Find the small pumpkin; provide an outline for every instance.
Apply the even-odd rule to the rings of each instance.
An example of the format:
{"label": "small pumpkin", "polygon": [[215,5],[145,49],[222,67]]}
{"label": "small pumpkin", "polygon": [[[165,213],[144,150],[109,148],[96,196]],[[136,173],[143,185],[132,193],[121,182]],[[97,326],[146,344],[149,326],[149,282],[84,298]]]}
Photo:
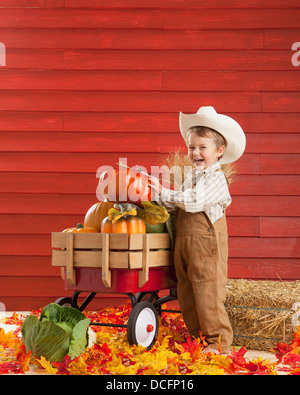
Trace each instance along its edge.
{"label": "small pumpkin", "polygon": [[62,232],[63,233],[97,233],[99,232],[96,228],[92,227],[85,227],[81,224],[79,222],[76,227],[64,229]]}
{"label": "small pumpkin", "polygon": [[145,221],[141,218],[134,216],[130,216],[122,217],[115,222],[111,221],[108,216],[102,221],[101,228],[101,232],[104,233],[125,233],[129,234],[140,233],[146,233],[146,228]]}
{"label": "small pumpkin", "polygon": [[95,228],[100,232],[101,228],[101,224],[103,220],[108,214],[109,209],[114,207],[114,203],[112,202],[104,201],[102,202],[98,202],[96,203],[92,206],[90,208],[87,212],[84,219],[84,227],[91,227]]}

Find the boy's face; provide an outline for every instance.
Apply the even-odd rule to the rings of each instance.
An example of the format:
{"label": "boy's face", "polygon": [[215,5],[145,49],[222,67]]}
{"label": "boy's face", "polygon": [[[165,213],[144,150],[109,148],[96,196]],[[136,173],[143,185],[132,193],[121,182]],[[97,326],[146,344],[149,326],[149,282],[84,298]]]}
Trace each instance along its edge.
{"label": "boy's face", "polygon": [[188,138],[187,144],[188,148],[188,156],[191,161],[196,167],[199,170],[203,170],[217,162],[219,158],[223,155],[224,151],[224,146],[222,146],[218,149],[215,142],[212,138],[198,136],[196,133],[192,133]]}

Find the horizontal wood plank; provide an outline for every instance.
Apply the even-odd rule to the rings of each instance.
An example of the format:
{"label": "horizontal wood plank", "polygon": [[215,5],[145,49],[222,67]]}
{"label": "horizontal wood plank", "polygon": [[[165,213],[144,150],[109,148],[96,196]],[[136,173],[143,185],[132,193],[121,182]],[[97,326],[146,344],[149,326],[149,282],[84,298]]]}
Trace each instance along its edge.
{"label": "horizontal wood plank", "polygon": [[238,278],[270,280],[298,280],[300,272],[300,259],[272,258],[245,258],[238,257],[240,258],[229,258],[228,273],[229,278]]}
{"label": "horizontal wood plank", "polygon": [[126,10],[91,10],[60,8],[43,9],[41,8],[26,8],[20,9],[16,8],[8,9],[0,9],[0,28],[53,28],[76,29],[155,29],[159,29],[163,27],[163,16],[160,10],[142,10],[138,9]]}
{"label": "horizontal wood plank", "polygon": [[[122,30],[73,29],[45,28],[36,29],[32,28],[21,29],[2,28],[0,31],[0,36],[8,48],[19,49],[32,49],[36,48],[47,49],[118,49],[148,49],[152,50],[171,49],[194,49],[215,50],[234,49],[263,49],[264,45],[263,39],[264,35],[262,30],[223,31],[221,35],[219,31],[180,31],[169,30],[165,31],[159,30],[126,29]],[[287,47],[279,48],[285,50]]]}
{"label": "horizontal wood plank", "polygon": [[[154,153],[165,153],[176,152],[180,147],[185,153],[186,149],[184,141],[179,132],[166,134],[160,133],[113,133],[114,141],[122,141],[122,144],[114,144],[112,141],[112,134],[99,131],[98,133],[62,132],[58,136],[56,132],[43,132],[43,139],[38,139],[40,132],[0,132],[0,143],[2,152],[20,151],[21,152],[31,151],[38,152],[104,152],[115,152],[116,156],[123,157],[124,151],[128,153],[141,152],[141,146],[143,152]],[[247,137],[246,153],[286,153],[295,154],[300,152],[300,134],[294,133],[251,133]]]}
{"label": "horizontal wood plank", "polygon": [[[242,112],[257,112],[261,110],[261,106],[260,102],[261,94],[257,92],[202,92],[198,93],[194,92],[122,92],[121,96],[119,92],[96,92],[86,91],[82,92],[62,91],[58,92],[46,91],[0,91],[0,111],[79,111],[102,112],[125,112],[129,111],[138,112],[174,112],[179,113],[179,111],[190,113],[195,111],[195,103],[209,104],[215,106],[219,112],[227,112],[231,111]],[[293,112],[291,107],[290,112]]]}
{"label": "horizontal wood plank", "polygon": [[300,174],[300,159],[299,155],[295,154],[274,154],[270,153],[270,154],[261,155],[261,174]]}
{"label": "horizontal wood plank", "polygon": [[[163,2],[159,0],[149,0],[146,2],[142,3],[138,0],[129,0],[125,2],[121,0],[116,0],[112,3],[100,2],[97,0],[65,0],[65,6],[69,8],[92,8],[97,9],[114,8],[118,9],[127,8],[143,8],[176,9],[187,9],[191,8],[196,9],[214,8],[218,9],[223,8],[223,9],[246,8],[253,8],[257,9],[264,8],[287,8],[298,7],[298,3],[297,0],[289,0],[288,4],[285,0],[278,0],[275,2],[271,2],[268,0],[247,0],[243,2],[239,2],[238,0],[229,0],[220,7],[220,0],[211,0],[209,4],[203,0],[164,0]],[[42,0],[29,0],[32,2],[37,2]],[[0,0],[5,3],[9,0]],[[16,2],[16,0],[11,1]]]}
{"label": "horizontal wood plank", "polygon": [[[143,132],[160,133],[158,132],[170,133],[179,132],[178,123],[179,114],[176,112],[151,113],[143,112],[100,113],[94,112],[74,112],[20,111],[0,111],[0,131],[31,131],[42,132],[46,131],[91,132],[97,132],[100,130],[104,132],[141,132],[141,125],[143,125]],[[300,121],[298,113],[238,113],[226,112],[225,114],[236,120],[245,130],[247,134],[252,133],[273,133],[278,131],[278,124],[284,124],[284,132],[291,133],[299,133],[300,127]]]}
{"label": "horizontal wood plank", "polygon": [[235,196],[231,204],[227,210],[228,215],[235,216],[289,216],[293,217],[296,216],[300,216],[300,197],[298,196]]}
{"label": "horizontal wood plank", "polygon": [[[285,71],[224,71],[226,72],[218,71],[167,71],[163,72],[163,89],[169,91],[242,91],[264,91],[287,92],[294,91],[296,92],[300,90],[300,80],[298,70],[294,68],[291,72]],[[220,64],[221,60],[217,63]]]}
{"label": "horizontal wood plank", "polygon": [[[260,217],[260,235],[263,237],[300,237],[300,217]],[[273,241],[276,242],[276,239]]]}
{"label": "horizontal wood plank", "polygon": [[3,69],[0,74],[0,90],[53,90],[58,91],[62,90],[81,91],[149,91],[161,90],[162,86],[162,76],[160,72],[156,71],[142,71],[138,72],[134,71],[68,71],[46,70],[23,70],[16,70]]}
{"label": "horizontal wood plank", "polygon": [[59,28],[74,29],[79,28],[84,29],[88,28],[101,29],[177,29],[184,30],[255,29],[273,29],[298,28],[300,14],[298,9],[232,9],[221,9],[180,10],[130,9],[99,10],[58,8],[48,9],[35,8],[31,9],[5,8],[0,11],[1,17],[0,28]]}
{"label": "horizontal wood plank", "polygon": [[[222,64],[222,70],[270,70],[274,71],[283,70],[288,70],[295,71],[295,67],[291,64],[291,52],[289,47],[285,50],[278,51],[266,50],[204,50],[198,51],[182,49],[180,50],[140,50],[136,49],[128,50],[111,50],[65,49],[65,66],[67,70],[172,70],[209,71],[211,70],[220,71],[220,64]],[[36,58],[35,62],[30,63],[30,68],[48,68],[42,61],[39,61],[40,55],[44,51],[44,57],[52,58],[59,55],[59,51],[47,50],[18,50],[8,50],[10,55],[10,61],[7,67],[24,67],[23,64],[29,64],[29,57]]]}
{"label": "horizontal wood plank", "polygon": [[164,18],[164,29],[171,29],[196,30],[217,29],[268,29],[299,28],[300,10],[287,8],[283,9],[221,9],[181,10],[165,10],[163,14]]}
{"label": "horizontal wood plank", "polygon": [[[300,247],[299,238],[277,238],[275,243],[273,237],[266,238],[248,237],[230,237],[229,240],[229,256],[233,257],[272,258],[298,258],[300,253]],[[300,276],[300,266],[298,273]]]}
{"label": "horizontal wood plank", "polygon": [[262,92],[262,110],[265,112],[300,112],[300,91],[296,92]]}
{"label": "horizontal wood plank", "polygon": [[128,71],[121,70],[117,71],[96,71],[92,70],[86,71],[36,70],[17,70],[3,69],[0,74],[0,90],[49,90],[61,91],[65,90],[80,91],[163,91],[211,91],[224,92],[228,91],[253,92],[261,91],[278,92],[297,92],[300,88],[300,80],[297,75],[298,71],[295,67],[293,71],[227,71],[223,72],[217,71]]}

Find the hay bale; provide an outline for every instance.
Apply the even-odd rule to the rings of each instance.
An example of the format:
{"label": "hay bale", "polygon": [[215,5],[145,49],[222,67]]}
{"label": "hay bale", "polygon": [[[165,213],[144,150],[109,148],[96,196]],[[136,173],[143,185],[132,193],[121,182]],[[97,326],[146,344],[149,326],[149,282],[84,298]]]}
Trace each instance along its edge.
{"label": "hay bale", "polygon": [[300,310],[300,281],[259,281],[240,279],[230,279],[227,281],[226,294],[226,308],[234,333],[234,338],[233,345],[238,346],[244,346],[249,349],[268,351],[275,348],[277,343],[283,342],[288,343],[292,342],[294,332],[299,324]]}

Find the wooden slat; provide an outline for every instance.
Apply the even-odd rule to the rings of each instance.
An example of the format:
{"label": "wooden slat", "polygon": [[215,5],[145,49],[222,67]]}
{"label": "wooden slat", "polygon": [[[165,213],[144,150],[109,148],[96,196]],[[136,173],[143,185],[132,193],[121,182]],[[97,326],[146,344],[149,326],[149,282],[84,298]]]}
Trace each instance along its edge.
{"label": "wooden slat", "polygon": [[125,10],[114,10],[64,9],[60,8],[52,9],[19,9],[2,9],[0,27],[3,28],[47,28],[92,29],[167,29],[193,30],[244,29],[272,29],[295,28],[299,28],[299,9],[221,9],[181,10],[165,10],[163,11],[150,9],[148,10],[137,9]]}
{"label": "wooden slat", "polygon": [[[75,233],[74,236],[74,250],[81,249],[98,249],[98,250],[103,248],[102,243],[102,233]],[[110,249],[115,249],[122,250],[128,248],[128,234],[110,234]],[[66,248],[66,244],[68,236],[68,233],[54,232],[52,234],[52,248],[62,248],[60,249]]]}
{"label": "wooden slat", "polygon": [[102,281],[105,287],[111,288],[111,272],[109,266],[109,257],[110,239],[109,234],[102,234],[102,257],[101,261],[102,275]]}
{"label": "wooden slat", "polygon": [[[102,250],[96,251],[88,251],[74,250],[74,267],[92,267],[102,269],[102,259],[103,257]],[[109,268],[114,269],[128,269],[129,266],[128,261],[128,251],[123,251],[125,252],[119,251],[117,252],[111,251],[109,255]],[[67,252],[64,250],[52,250],[52,266],[66,267]]]}
{"label": "wooden slat", "polygon": [[[178,128],[178,118],[179,116],[177,112],[143,113],[136,112],[132,113],[104,113],[78,112],[74,113],[68,112],[48,112],[4,111],[0,111],[0,131],[13,131],[60,132],[64,131],[73,132],[140,132],[143,124],[143,131],[153,133],[174,133]],[[284,131],[288,133],[298,133],[300,129],[300,122],[298,113],[242,113],[226,112],[226,115],[230,116],[236,120],[246,131],[247,135],[250,133],[272,133],[276,132],[278,128],[278,124],[284,124]]]}
{"label": "wooden slat", "polygon": [[15,7],[19,8],[30,7],[53,8],[61,8],[65,7],[64,0],[0,0],[0,6],[3,7]]}
{"label": "wooden slat", "polygon": [[[100,50],[70,49],[65,51],[65,59],[66,69],[71,70],[184,70],[199,71],[220,70],[220,62],[222,65],[222,70],[269,70],[272,63],[272,70],[287,70],[296,71],[291,62],[291,52],[289,47],[285,50],[280,51],[264,50],[250,50],[246,51],[226,50],[219,50],[215,51],[203,50],[196,52],[192,50],[180,50],[180,56],[178,56],[178,50],[163,50],[159,51],[153,50]],[[11,68],[16,63],[19,69],[25,61],[21,55],[17,56],[20,50],[14,50],[15,56],[10,60]],[[28,52],[28,57],[32,56],[36,58],[36,63],[32,62],[31,68],[39,68],[39,57],[34,54],[39,54],[40,50],[23,50]],[[53,52],[52,57],[56,56]]]}
{"label": "wooden slat", "polygon": [[[298,217],[293,218],[285,217],[261,217],[260,220],[260,237],[300,237],[300,218]],[[276,242],[276,239],[273,241]]]}
{"label": "wooden slat", "polygon": [[73,252],[74,242],[74,238],[72,233],[68,233],[67,235],[66,242],[66,279],[70,285],[71,286],[75,286],[76,284],[76,272],[74,268],[74,259]]}
{"label": "wooden slat", "polygon": [[[264,48],[267,49],[271,49],[282,50],[287,48],[291,48],[292,44],[299,41],[299,33],[300,31],[299,26],[295,29],[290,29],[280,30],[282,29],[266,30],[264,33]],[[292,50],[290,54],[290,59],[291,59],[293,52],[292,54]]]}
{"label": "wooden slat", "polygon": [[300,90],[300,79],[294,67],[294,71],[283,71],[227,71],[223,72],[217,71],[165,71],[163,74],[163,89],[170,91],[228,91],[232,90],[237,91],[266,91],[285,92],[294,91],[296,92]]}
{"label": "wooden slat", "polygon": [[274,258],[257,258],[259,257],[252,258],[241,257],[237,258],[229,258],[228,271],[229,278],[241,278],[260,279],[267,280],[265,279],[282,280],[298,280],[300,271],[300,258],[296,259]]}
{"label": "wooden slat", "polygon": [[[18,151],[22,152],[35,150],[35,152],[53,151],[60,152],[112,152],[111,133],[60,133],[58,138],[57,133],[44,132],[42,141],[36,138],[41,134],[37,132],[0,132],[0,139],[1,148],[3,152]],[[133,133],[113,133],[116,140],[124,141],[121,146],[116,146],[114,152],[121,158],[124,151],[134,153],[139,151],[142,146],[144,152],[152,153],[170,153],[181,147],[183,152],[186,150],[184,141],[179,132],[175,133],[149,133],[145,134]],[[247,136],[247,141],[246,152],[249,153],[285,153],[299,153],[300,149],[300,134],[296,133],[252,133]],[[108,165],[99,160],[99,165]]]}
{"label": "wooden slat", "polygon": [[44,28],[89,29],[158,29],[162,28],[163,16],[159,10],[141,10],[137,9],[129,10],[90,10],[59,8],[48,9],[34,8],[29,8],[17,9],[4,9],[0,10],[1,19],[0,20],[0,28]]}
{"label": "wooden slat", "polygon": [[[101,157],[98,153],[69,153],[65,152],[61,153],[47,152],[2,152],[0,156],[0,171],[36,171],[37,167],[39,171],[50,172],[78,172],[82,171],[93,172],[95,175],[95,190],[99,180],[96,179],[96,172],[99,167],[103,165],[116,166],[116,163],[119,162],[119,158],[124,157],[124,153],[121,153],[120,156],[113,155],[112,152],[101,153]],[[126,153],[128,166],[133,166],[138,163],[140,165],[147,167],[152,165],[161,163],[165,158],[165,154],[139,151],[135,153]]]}
{"label": "wooden slat", "polygon": [[139,272],[138,277],[138,287],[140,288],[144,285],[146,284],[149,279],[149,268],[150,258],[149,254],[150,246],[149,244],[150,236],[149,234],[144,234],[143,237],[143,247],[142,264],[142,268]]}
{"label": "wooden slat", "polygon": [[[229,243],[230,257],[249,257],[256,258],[254,257],[267,258],[298,258],[300,254],[300,247],[299,238],[276,238],[276,243],[273,237],[264,238],[248,237],[229,237]],[[300,268],[299,266],[298,277],[300,274]]]}
{"label": "wooden slat", "polygon": [[300,10],[296,9],[221,9],[181,10],[165,10],[163,14],[164,16],[164,29],[170,29],[174,28],[187,30],[226,29],[268,29],[299,28]]}
{"label": "wooden slat", "polygon": [[[91,8],[98,9],[113,8],[117,9],[128,8],[148,8],[171,9],[187,9],[191,8],[196,9],[204,9],[208,7],[206,0],[164,0],[163,2],[160,0],[149,0],[146,2],[140,2],[140,0],[129,0],[125,2],[122,0],[116,0],[112,3],[100,2],[97,0],[65,0],[65,6],[69,8]],[[299,5],[298,0],[289,0],[288,3],[284,0],[278,0],[275,2],[270,2],[270,0],[248,0],[241,2],[237,0],[229,0],[225,3],[220,4],[220,0],[211,0],[209,4],[209,8],[218,9],[222,8],[222,9],[226,8],[232,9],[239,8],[254,8],[258,10],[262,8],[280,8],[284,7],[287,8],[298,7]],[[8,0],[0,0],[6,4]],[[35,2],[41,0],[30,0]],[[16,2],[16,0],[11,1]]]}
{"label": "wooden slat", "polygon": [[289,216],[293,217],[296,216],[300,216],[300,197],[298,196],[235,196],[234,200],[227,210],[227,214],[233,216]]}
{"label": "wooden slat", "polygon": [[27,89],[34,90],[53,90],[60,91],[64,90],[81,91],[81,90],[88,91],[147,91],[160,90],[162,87],[162,76],[161,72],[155,71],[141,71],[137,73],[136,71],[77,71],[43,70],[17,70],[3,69],[0,74],[0,90],[15,90],[13,89],[23,90]]}
{"label": "wooden slat", "polygon": [[[298,154],[273,154],[272,153],[265,155],[261,155],[261,174],[300,174],[300,158]],[[281,165],[284,163],[284,166]]]}
{"label": "wooden slat", "polygon": [[265,112],[300,112],[300,92],[284,92],[286,93],[280,92],[262,92],[262,110]]}
{"label": "wooden slat", "polygon": [[[126,249],[133,250],[143,250],[143,234],[132,234],[130,235],[113,233],[114,234],[110,234],[110,250],[122,250]],[[74,233],[74,250],[81,249],[102,249],[102,233]],[[170,240],[169,233],[159,234],[149,234],[148,239],[148,243],[149,249],[155,249],[170,248]],[[52,248],[56,248],[65,249],[67,245],[68,233],[56,232],[52,232]]]}
{"label": "wooden slat", "polygon": [[[20,29],[0,29],[0,36],[6,44],[8,48],[19,49],[34,49],[38,48],[47,49],[62,49],[66,48],[79,49],[152,49],[181,49],[185,50],[190,49],[218,50],[231,49],[241,49],[245,50],[254,49],[262,49],[264,46],[264,34],[262,30],[257,30],[223,31],[221,35],[219,31],[175,31],[171,30],[167,31],[158,30],[118,30],[74,29],[44,28],[36,29],[32,28]],[[280,49],[286,50],[287,46],[279,48]]]}
{"label": "wooden slat", "polygon": [[[222,113],[231,111],[238,112],[257,112],[261,110],[261,94],[257,92],[150,92],[122,92],[121,97],[119,92],[80,92],[62,91],[58,92],[48,91],[0,91],[0,110],[5,111],[76,111],[107,112],[129,111],[140,112],[175,112],[194,113],[197,109],[196,103],[210,104],[214,106]],[[297,112],[296,108],[291,107],[289,112]]]}
{"label": "wooden slat", "polygon": [[[109,256],[109,269],[141,269],[142,267],[143,252],[139,251],[131,252],[127,251],[110,251]],[[102,269],[102,250],[98,251],[81,251],[75,250],[73,263],[75,268],[78,267],[82,267],[86,268],[89,267]],[[162,251],[149,251],[149,267],[166,266],[173,264],[171,250]],[[67,255],[66,250],[52,250],[52,267],[66,267]]]}
{"label": "wooden slat", "polygon": [[[159,251],[149,251],[148,264],[149,268],[161,266],[169,266],[174,264],[173,257],[173,256],[169,249],[165,251],[161,250]],[[129,268],[132,269],[142,269],[143,267],[143,253],[139,252],[130,252],[129,255]]]}

